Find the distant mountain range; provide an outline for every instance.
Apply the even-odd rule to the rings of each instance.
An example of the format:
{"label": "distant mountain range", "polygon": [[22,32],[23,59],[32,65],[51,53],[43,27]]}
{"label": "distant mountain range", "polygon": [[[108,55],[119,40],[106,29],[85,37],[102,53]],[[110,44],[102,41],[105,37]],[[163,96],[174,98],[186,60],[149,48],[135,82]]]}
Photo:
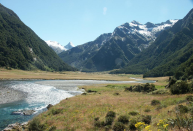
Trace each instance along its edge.
{"label": "distant mountain range", "polygon": [[41,39],[28,27],[25,25],[13,11],[5,7],[1,4],[0,5],[0,67],[17,68],[17,69],[30,70],[36,69],[52,71],[72,70],[76,70],[77,69],[71,67],[62,61],[54,51]]}
{"label": "distant mountain range", "polygon": [[63,46],[59,43],[55,41],[53,41],[47,40],[49,41],[45,41],[48,45],[50,47],[58,54],[62,52],[63,51],[69,50],[70,49],[74,47],[75,47],[72,42],[70,42],[65,46]]}
{"label": "distant mountain range", "polygon": [[161,24],[154,24],[150,22],[145,23],[147,24],[142,24],[136,21],[132,21],[131,23],[126,23],[115,28],[114,32],[112,33],[103,34],[97,38],[95,40],[73,48],[67,51],[60,53],[59,56],[64,61],[72,66],[77,68],[83,71],[103,71],[122,68],[126,66],[130,61],[134,57],[145,49],[149,47],[155,40],[163,30],[166,30],[172,27],[178,20],[168,20],[168,21],[160,23]]}
{"label": "distant mountain range", "polygon": [[[181,77],[186,78],[190,77],[193,78],[193,74],[192,76],[193,70],[193,33],[193,8],[185,17],[174,24],[172,28],[167,29],[169,30],[164,30],[148,48],[139,54],[134,57],[128,64],[126,67],[120,70],[114,71],[110,73],[125,73],[144,74],[144,77],[148,77],[150,76],[154,77],[159,76],[170,76],[175,75],[177,79],[178,78]],[[185,73],[188,76],[184,76]]]}

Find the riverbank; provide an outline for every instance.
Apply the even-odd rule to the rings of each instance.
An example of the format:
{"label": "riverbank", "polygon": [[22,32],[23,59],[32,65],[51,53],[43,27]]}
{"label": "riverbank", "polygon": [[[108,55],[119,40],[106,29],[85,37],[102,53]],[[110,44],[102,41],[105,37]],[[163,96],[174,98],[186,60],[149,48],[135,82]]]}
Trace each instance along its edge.
{"label": "riverbank", "polygon": [[[137,85],[136,83],[118,84],[108,84],[90,85],[82,86],[79,88],[84,88],[87,92],[82,95],[76,96],[62,101],[58,104],[53,107],[49,110],[41,114],[37,117],[32,120],[31,123],[36,123],[34,122],[39,121],[40,125],[45,128],[44,130],[54,129],[67,131],[72,130],[86,131],[91,130],[99,130],[104,131],[108,129],[109,131],[112,130],[113,125],[118,121],[119,117],[126,116],[130,120],[129,124],[126,124],[127,129],[130,128],[130,122],[141,121],[144,116],[151,116],[150,130],[157,130],[157,123],[159,123],[159,120],[167,119],[169,117],[173,118],[174,116],[173,111],[168,116],[168,111],[172,111],[175,107],[177,103],[185,100],[187,94],[183,95],[177,95],[179,96],[166,94],[160,95],[161,94],[155,95],[143,93],[125,91],[125,88],[133,85]],[[158,81],[155,84],[157,89],[164,90],[168,90],[164,87],[168,80],[169,79],[163,78],[153,78]],[[105,126],[106,118],[108,111],[112,111],[116,113],[116,117],[110,126]],[[152,100],[158,100],[161,104],[154,106],[150,105]]]}
{"label": "riverbank", "polygon": [[4,104],[10,103],[22,100],[26,98],[26,94],[20,91],[19,91],[5,87],[0,87],[0,107],[3,103]]}

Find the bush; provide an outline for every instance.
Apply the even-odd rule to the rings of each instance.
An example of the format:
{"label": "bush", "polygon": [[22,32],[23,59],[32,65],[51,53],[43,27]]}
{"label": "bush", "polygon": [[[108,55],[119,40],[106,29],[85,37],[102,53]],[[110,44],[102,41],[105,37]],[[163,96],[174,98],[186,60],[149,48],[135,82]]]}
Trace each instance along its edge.
{"label": "bush", "polygon": [[114,111],[108,111],[108,114],[107,112],[106,117],[110,117],[115,118],[116,114]]}
{"label": "bush", "polygon": [[174,94],[184,94],[191,91],[190,90],[190,89],[187,83],[188,82],[182,81],[180,82],[178,82],[172,85],[170,89],[171,93]]}
{"label": "bush", "polygon": [[115,94],[112,94],[116,96],[121,94],[117,93],[114,93]]}
{"label": "bush", "polygon": [[155,99],[151,101],[151,105],[153,105],[153,106],[161,104],[162,103],[158,100],[155,100]]}
{"label": "bush", "polygon": [[133,92],[131,91],[140,92],[151,92],[155,90],[156,90],[155,85],[153,84],[145,83],[147,84],[137,85],[131,86],[127,88],[125,88],[125,91],[130,91]]}
{"label": "bush", "polygon": [[137,130],[137,127],[136,129],[135,125],[137,122],[137,120],[133,119],[132,118],[129,122],[129,129],[132,130]]}
{"label": "bush", "polygon": [[129,115],[135,116],[139,114],[139,113],[135,111],[131,111],[130,113],[129,111]]}
{"label": "bush", "polygon": [[46,129],[44,128],[46,128],[44,124],[41,124],[39,119],[36,118],[34,119],[29,123],[28,130],[31,131],[42,131]]}
{"label": "bush", "polygon": [[155,95],[159,94],[163,95],[164,94],[171,94],[169,90],[167,89],[158,89],[160,90],[156,90],[152,92],[153,96],[155,93]]}
{"label": "bush", "polygon": [[94,92],[95,93],[98,91],[89,90],[86,92],[90,93]]}
{"label": "bush", "polygon": [[118,118],[118,122],[120,122],[124,124],[127,124],[129,122],[129,118],[126,116],[119,116]]}
{"label": "bush", "polygon": [[106,117],[105,120],[105,125],[112,125],[112,124],[114,120],[114,118],[112,117]]}
{"label": "bush", "polygon": [[52,126],[49,130],[50,131],[55,131],[56,130],[56,126]]}
{"label": "bush", "polygon": [[152,110],[148,109],[145,109],[144,112],[150,112]]}
{"label": "bush", "polygon": [[187,106],[179,105],[178,104],[178,108],[181,114],[182,113],[183,114],[188,112],[188,107]]}
{"label": "bush", "polygon": [[94,121],[94,126],[97,127],[101,127],[102,125],[100,121]]}
{"label": "bush", "polygon": [[123,123],[119,122],[116,122],[113,127],[113,130],[116,131],[124,131],[125,127]]}
{"label": "bush", "polygon": [[52,114],[55,115],[60,113],[64,110],[62,109],[58,109],[52,108],[51,111]]}
{"label": "bush", "polygon": [[193,96],[191,95],[190,95],[186,97],[186,100],[189,101],[193,101]]}
{"label": "bush", "polygon": [[151,116],[149,115],[145,115],[147,116],[142,116],[142,122],[144,122],[144,123],[149,125],[151,122]]}

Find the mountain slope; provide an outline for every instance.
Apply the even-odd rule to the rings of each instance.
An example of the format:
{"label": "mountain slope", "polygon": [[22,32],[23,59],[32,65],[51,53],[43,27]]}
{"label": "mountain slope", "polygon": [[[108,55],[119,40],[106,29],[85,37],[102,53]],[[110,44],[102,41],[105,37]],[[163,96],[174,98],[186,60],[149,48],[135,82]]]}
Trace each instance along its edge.
{"label": "mountain slope", "polygon": [[111,34],[112,33],[107,33],[109,34],[104,34],[100,36],[96,39],[93,41],[86,43],[82,45],[77,46],[71,49],[66,51],[59,54],[59,57],[65,62],[69,64],[74,67],[81,69],[82,69],[83,66],[85,61],[88,59],[89,59],[94,56],[97,52],[103,45],[104,41],[105,41],[110,38]]}
{"label": "mountain slope", "polygon": [[189,59],[192,55],[193,49],[191,45],[191,42],[193,38],[193,9],[183,18],[185,19],[180,20],[171,28],[162,32],[152,45],[134,58],[134,59],[130,61],[127,67],[121,70],[113,72],[111,73],[141,73],[141,74],[145,73],[143,77],[150,76],[156,76],[173,75],[180,65],[181,65]]}
{"label": "mountain slope", "polygon": [[154,24],[149,22],[143,25],[138,22],[134,21],[130,23],[126,23],[122,25],[117,27],[112,34],[110,33],[106,35],[106,34],[99,36],[96,40],[74,48],[73,49],[66,52],[64,52],[58,55],[65,61],[65,62],[71,65],[84,71],[102,71],[116,69],[121,68],[127,65],[127,64],[131,59],[149,46],[163,30],[165,30],[173,26],[177,21],[178,20],[169,20],[160,24]]}
{"label": "mountain slope", "polygon": [[42,40],[28,27],[24,24],[22,22],[19,18],[14,12],[0,4],[0,67],[5,67],[3,66],[15,68],[26,70],[37,69],[37,68],[43,70],[75,70],[75,69],[69,66],[62,61],[51,48],[49,48],[47,44]]}

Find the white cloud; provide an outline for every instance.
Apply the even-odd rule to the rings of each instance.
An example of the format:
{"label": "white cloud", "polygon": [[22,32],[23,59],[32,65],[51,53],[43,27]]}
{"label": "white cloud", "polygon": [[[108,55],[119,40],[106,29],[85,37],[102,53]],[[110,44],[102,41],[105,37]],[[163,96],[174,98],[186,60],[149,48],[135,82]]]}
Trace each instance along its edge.
{"label": "white cloud", "polygon": [[103,10],[103,15],[106,15],[107,11],[107,7],[104,7]]}

